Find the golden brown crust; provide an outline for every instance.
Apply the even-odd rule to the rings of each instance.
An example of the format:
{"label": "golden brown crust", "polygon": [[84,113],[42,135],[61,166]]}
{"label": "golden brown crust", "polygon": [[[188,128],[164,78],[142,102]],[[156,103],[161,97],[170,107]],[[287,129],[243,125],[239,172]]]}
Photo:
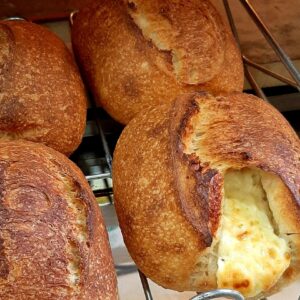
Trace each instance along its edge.
{"label": "golden brown crust", "polygon": [[234,91],[241,91],[243,87],[243,69],[240,55],[230,32],[223,24],[218,14],[209,1],[137,1],[107,0],[94,3],[84,9],[76,16],[72,30],[72,37],[73,47],[87,80],[96,99],[114,118],[122,123],[127,123],[139,112],[152,106],[171,101],[179,94],[190,91],[208,90],[214,93]]}
{"label": "golden brown crust", "polygon": [[[123,131],[114,154],[113,168],[114,192],[118,217],[127,248],[140,269],[148,276],[155,281],[166,287],[182,290],[188,285],[187,280],[191,271],[194,267],[195,258],[206,246],[189,223],[182,213],[177,201],[177,194],[173,184],[172,166],[172,160],[170,155],[169,134],[169,125],[168,106],[157,106],[150,114],[140,114],[138,118],[133,119],[129,125]],[[185,258],[183,266],[181,262],[183,255]]]}
{"label": "golden brown crust", "polygon": [[[293,259],[291,265],[282,278],[270,293],[300,275],[300,204],[299,191],[300,185],[299,162],[300,147],[298,138],[285,119],[272,107],[256,97],[240,93],[236,93],[215,97],[205,93],[181,95],[172,105],[162,105],[140,114],[128,124],[121,135],[114,154],[113,171],[115,203],[124,239],[131,255],[141,270],[152,279],[165,287],[180,290],[204,290],[216,288],[216,269],[213,268],[215,253],[215,247],[218,237],[223,196],[223,181],[226,170],[247,168],[262,169],[278,180],[277,189],[283,195],[275,196],[276,201],[272,201],[272,211],[279,227],[280,232],[293,246]],[[297,233],[289,237],[287,233]]]}
{"label": "golden brown crust", "polygon": [[12,141],[8,142],[0,142],[0,216],[0,299],[99,299],[104,300],[117,299],[116,278],[105,226],[92,192],[82,173],[74,164],[61,154],[40,144],[22,141]]}
{"label": "golden brown crust", "polygon": [[45,28],[38,25],[23,21],[1,21],[0,26],[0,39],[1,43],[0,58],[0,140],[24,139],[43,143],[69,156],[77,148],[81,141],[84,132],[85,126],[87,104],[83,85],[70,53],[61,40]]}

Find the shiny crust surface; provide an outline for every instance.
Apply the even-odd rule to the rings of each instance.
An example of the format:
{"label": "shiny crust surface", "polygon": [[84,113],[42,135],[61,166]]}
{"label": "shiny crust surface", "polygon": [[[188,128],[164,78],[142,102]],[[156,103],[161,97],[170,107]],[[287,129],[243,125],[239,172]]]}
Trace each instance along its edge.
{"label": "shiny crust surface", "polygon": [[24,141],[12,141],[8,142],[0,142],[0,298],[10,300],[45,299],[95,299],[108,300],[117,299],[116,278],[106,230],[102,217],[92,192],[81,171],[63,155],[43,145]]}
{"label": "shiny crust surface", "polygon": [[240,93],[234,93],[216,97],[205,93],[181,95],[172,105],[162,105],[140,114],[128,124],[121,136],[114,153],[113,172],[115,203],[124,239],[131,255],[141,270],[154,281],[165,287],[181,291],[186,290],[202,291],[216,288],[215,270],[209,260],[204,266],[202,258],[215,251],[214,246],[218,239],[218,229],[220,225],[224,174],[228,169],[257,168],[263,170],[278,178],[278,198],[272,209],[283,235],[293,233],[288,238],[294,245],[292,263],[281,279],[271,291],[266,291],[266,295],[274,292],[299,276],[300,272],[300,181],[299,166],[300,148],[299,139],[286,120],[271,106],[256,97]]}
{"label": "shiny crust surface", "polygon": [[87,104],[84,88],[77,68],[69,51],[61,40],[44,27],[24,21],[0,21],[0,140],[24,139],[45,144],[69,156],[77,148],[81,141],[85,127]]}
{"label": "shiny crust surface", "polygon": [[209,1],[140,1],[104,0],[99,2],[93,1],[85,8],[81,10],[75,18],[72,30],[72,37],[73,47],[86,79],[95,97],[114,119],[122,123],[126,124],[139,112],[156,105],[172,101],[177,95],[190,91],[207,90],[213,93],[236,91],[241,91],[243,87],[243,70],[240,54],[229,30],[223,23],[218,13]]}

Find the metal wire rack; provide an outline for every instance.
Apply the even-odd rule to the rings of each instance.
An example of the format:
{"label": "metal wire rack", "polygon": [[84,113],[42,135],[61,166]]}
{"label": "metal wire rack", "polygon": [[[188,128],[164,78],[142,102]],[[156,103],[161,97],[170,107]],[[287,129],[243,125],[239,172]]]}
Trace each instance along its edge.
{"label": "metal wire rack", "polygon": [[[266,40],[273,49],[290,74],[292,79],[273,72],[260,65],[243,55],[243,57],[245,76],[253,89],[258,96],[266,101],[269,100],[262,89],[256,81],[249,67],[254,68],[286,84],[295,87],[300,93],[300,74],[288,56],[278,43],[249,0],[239,0],[247,11],[250,17],[264,36]],[[109,205],[113,205],[113,195],[110,182],[112,178],[112,168],[111,164],[112,160],[112,156],[107,137],[107,133],[104,127],[96,107],[91,98],[94,125],[95,124],[98,138],[97,147],[100,147],[103,151],[103,158],[99,163],[99,167],[94,175],[87,175],[86,178],[91,184],[94,180],[103,180],[104,184],[101,188],[93,188],[96,197],[107,197],[108,201],[101,204],[99,206]],[[220,289],[203,293],[200,293],[189,300],[201,300],[216,299],[222,297],[238,300],[244,300],[244,298],[239,292],[232,290]],[[232,31],[239,46],[240,46],[240,42],[238,33],[228,0],[223,0],[223,2]],[[142,272],[138,271],[146,300],[154,300],[152,296],[147,277]],[[72,12],[70,16],[70,24],[71,26],[76,12]],[[24,18],[17,17],[7,18],[10,19],[19,20]],[[117,265],[116,270],[123,267]]]}

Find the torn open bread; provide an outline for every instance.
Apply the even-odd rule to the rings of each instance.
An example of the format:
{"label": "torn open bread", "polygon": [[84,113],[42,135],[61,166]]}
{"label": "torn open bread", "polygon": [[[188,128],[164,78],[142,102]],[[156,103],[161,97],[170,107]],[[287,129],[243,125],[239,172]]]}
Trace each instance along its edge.
{"label": "torn open bread", "polygon": [[230,31],[223,23],[218,13],[208,0],[197,1],[193,0],[189,1],[179,0],[164,1],[154,0],[149,1],[131,0],[105,0],[95,1],[78,13],[75,18],[72,30],[72,37],[73,47],[84,72],[88,83],[96,98],[112,117],[122,123],[128,123],[137,113],[155,105],[172,101],[178,94],[198,90],[207,90],[213,93],[235,91],[242,91],[243,85],[243,71],[241,57]]}
{"label": "torn open bread", "polygon": [[113,172],[115,203],[120,224],[126,245],[132,257],[140,269],[150,278],[162,286],[180,291],[187,290],[202,291],[217,288],[227,288],[239,290],[249,299],[256,299],[276,292],[299,276],[300,270],[300,161],[300,146],[298,137],[281,114],[268,104],[253,96],[240,93],[234,93],[216,97],[205,93],[195,93],[183,95],[170,105],[161,105],[137,116],[123,131],[114,153]]}
{"label": "torn open bread", "polygon": [[0,299],[52,300],[56,299],[109,300],[117,300],[117,285],[113,262],[105,225],[92,191],[80,170],[62,154],[41,144],[22,141],[1,141],[0,146],[0,257]]}

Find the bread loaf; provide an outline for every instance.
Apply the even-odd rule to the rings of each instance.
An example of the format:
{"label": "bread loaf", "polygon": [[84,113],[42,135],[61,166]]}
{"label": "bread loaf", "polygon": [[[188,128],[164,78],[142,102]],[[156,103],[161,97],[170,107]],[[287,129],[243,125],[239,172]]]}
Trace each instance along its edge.
{"label": "bread loaf", "polygon": [[0,299],[14,300],[23,299],[45,300],[70,299],[86,300],[90,299],[105,300],[117,299],[116,278],[105,226],[93,194],[81,171],[63,155],[43,145],[25,141],[1,142],[0,143],[0,250]]}
{"label": "bread loaf", "polygon": [[84,88],[77,69],[69,51],[61,40],[44,27],[25,21],[0,21],[0,140],[24,139],[45,144],[67,155],[71,154],[80,144],[85,128],[86,112],[87,106]]}
{"label": "bread loaf", "polygon": [[162,286],[180,291],[186,290],[201,291],[217,288],[230,288],[238,290],[250,299],[260,299],[277,291],[300,275],[300,146],[299,139],[286,120],[272,106],[253,96],[240,93],[234,93],[215,97],[205,93],[195,93],[181,96],[171,105],[162,105],[140,114],[126,126],[118,142],[114,153],[113,168],[114,194],[118,218],[126,246],[137,265],[147,276]]}
{"label": "bread loaf", "polygon": [[120,122],[126,124],[139,112],[156,105],[167,102],[171,102],[178,94],[190,91],[207,90],[215,93],[233,91],[242,91],[243,85],[243,71],[241,57],[231,34],[210,2],[206,0],[199,1],[193,0],[189,1],[179,0],[162,1],[158,0],[145,1],[135,0],[108,0],[104,1],[94,1],[76,15],[72,31],[72,40],[74,50],[95,98],[111,116]]}

